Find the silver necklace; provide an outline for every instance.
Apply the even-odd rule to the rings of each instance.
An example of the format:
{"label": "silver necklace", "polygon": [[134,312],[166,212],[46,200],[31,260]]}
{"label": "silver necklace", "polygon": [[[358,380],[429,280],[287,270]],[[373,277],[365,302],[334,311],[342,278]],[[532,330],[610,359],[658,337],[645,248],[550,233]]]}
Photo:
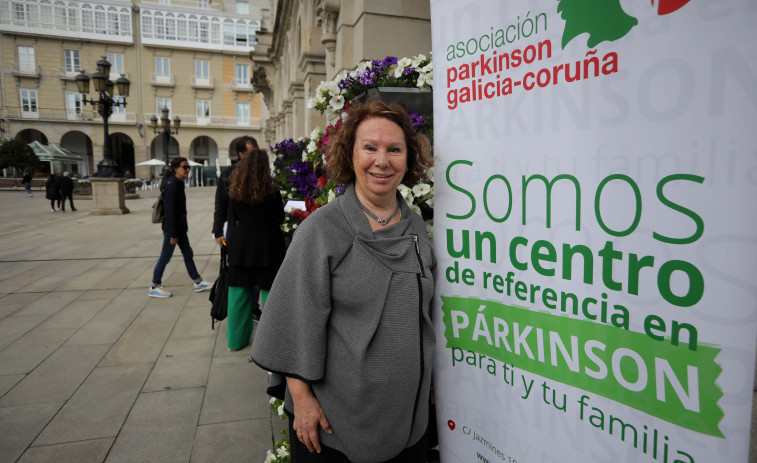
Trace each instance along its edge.
{"label": "silver necklace", "polygon": [[380,218],[370,211],[367,207],[362,204],[362,202],[358,201],[361,209],[382,226],[386,226],[392,219],[396,214],[400,208],[399,199],[396,206],[394,210],[388,218],[384,219]]}

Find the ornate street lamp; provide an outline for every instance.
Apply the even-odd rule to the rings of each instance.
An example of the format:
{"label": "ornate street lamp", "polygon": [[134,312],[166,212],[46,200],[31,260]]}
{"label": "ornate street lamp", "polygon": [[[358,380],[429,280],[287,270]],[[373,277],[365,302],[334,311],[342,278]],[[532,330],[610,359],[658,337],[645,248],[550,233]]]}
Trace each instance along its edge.
{"label": "ornate street lamp", "polygon": [[172,122],[169,116],[169,109],[165,107],[161,109],[160,127],[158,124],[158,118],[155,114],[150,119],[154,134],[162,133],[164,138],[163,144],[164,148],[164,154],[166,166],[169,166],[169,154],[168,149],[172,134],[173,135],[178,135],[181,124],[181,120],[177,115]]}
{"label": "ornate street lamp", "polygon": [[[110,80],[110,73],[111,63],[103,56],[96,64],[98,70],[91,75],[95,90],[99,95],[98,99],[88,99],[90,77],[82,71],[75,78],[78,89],[82,96],[83,103],[97,107],[98,114],[103,118],[104,135],[103,158],[98,164],[96,177],[122,177],[118,167],[111,157],[108,124],[108,120],[113,112],[113,108],[118,106],[125,107],[127,103],[125,98],[129,96],[130,81],[122,73],[115,83]],[[113,97],[116,87],[121,98],[117,100]]]}

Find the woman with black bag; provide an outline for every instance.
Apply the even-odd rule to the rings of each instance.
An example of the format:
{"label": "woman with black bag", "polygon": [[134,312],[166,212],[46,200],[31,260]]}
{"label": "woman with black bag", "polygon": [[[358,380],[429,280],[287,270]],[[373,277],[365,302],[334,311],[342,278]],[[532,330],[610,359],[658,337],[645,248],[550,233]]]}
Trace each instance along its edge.
{"label": "woman with black bag", "polygon": [[229,277],[227,337],[228,349],[232,351],[240,350],[249,344],[253,329],[254,287],[259,287],[263,306],[286,251],[284,237],[280,227],[284,219],[283,202],[279,191],[271,179],[269,161],[266,151],[252,150],[241,159],[232,173],[229,191],[229,202],[227,240],[229,260]]}

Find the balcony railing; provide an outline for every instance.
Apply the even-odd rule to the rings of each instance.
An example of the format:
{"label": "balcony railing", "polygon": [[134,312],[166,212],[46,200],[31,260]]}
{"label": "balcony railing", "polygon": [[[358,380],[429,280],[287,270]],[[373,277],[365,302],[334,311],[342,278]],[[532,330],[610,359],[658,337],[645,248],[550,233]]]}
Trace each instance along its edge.
{"label": "balcony railing", "polygon": [[158,74],[155,72],[150,72],[150,84],[157,86],[175,86],[175,81],[174,74],[167,75],[163,74]]}
{"label": "balcony railing", "polygon": [[251,82],[249,78],[238,78],[234,77],[232,81],[232,89],[242,91],[252,91],[253,87]]}
{"label": "balcony railing", "polygon": [[9,70],[12,75],[25,76],[36,77],[40,77],[41,71],[40,67],[36,65],[27,65],[22,67],[17,63],[9,63]]}
{"label": "balcony railing", "polygon": [[197,88],[214,88],[214,79],[212,76],[206,77],[202,76],[192,75],[191,78],[191,86]]}
{"label": "balcony railing", "polygon": [[[206,117],[199,117],[193,114],[194,115],[177,115],[181,118],[181,127],[213,127],[217,128],[226,127],[232,128],[232,127],[261,128],[261,122],[259,118],[252,118],[247,122],[238,122],[235,117],[214,116]],[[155,113],[144,113],[144,120],[149,121],[154,114]],[[173,113],[171,117],[176,116]]]}

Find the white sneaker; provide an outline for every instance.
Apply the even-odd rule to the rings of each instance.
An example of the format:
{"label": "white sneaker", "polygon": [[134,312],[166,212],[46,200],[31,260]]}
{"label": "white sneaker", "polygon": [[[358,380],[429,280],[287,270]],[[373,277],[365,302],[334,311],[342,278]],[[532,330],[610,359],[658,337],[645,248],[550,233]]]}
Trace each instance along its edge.
{"label": "white sneaker", "polygon": [[204,280],[203,280],[199,283],[195,283],[194,286],[194,292],[200,292],[208,290],[212,288],[213,284]]}
{"label": "white sneaker", "polygon": [[148,291],[148,295],[151,297],[164,298],[171,297],[172,293],[164,289],[162,285],[160,285],[155,287],[151,287]]}

